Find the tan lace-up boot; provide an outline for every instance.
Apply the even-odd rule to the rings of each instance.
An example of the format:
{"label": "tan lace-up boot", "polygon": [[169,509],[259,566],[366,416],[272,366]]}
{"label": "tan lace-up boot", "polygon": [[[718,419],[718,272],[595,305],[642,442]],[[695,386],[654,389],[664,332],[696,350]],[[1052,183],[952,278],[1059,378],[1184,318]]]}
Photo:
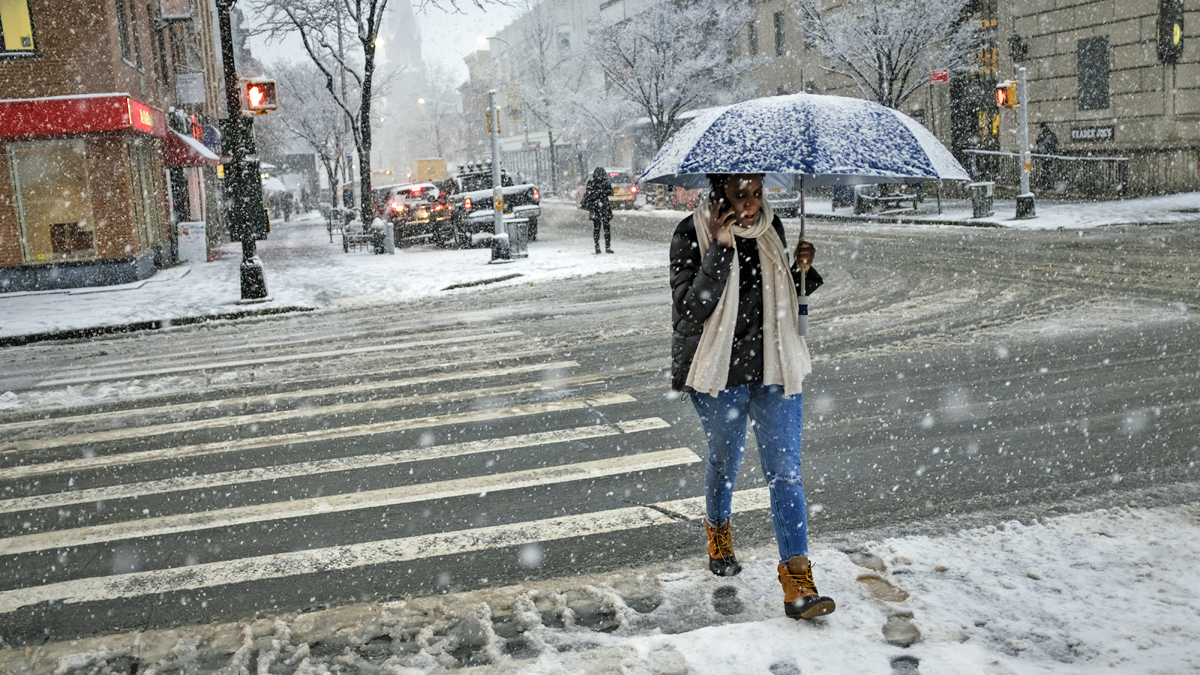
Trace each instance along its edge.
{"label": "tan lace-up boot", "polygon": [[832,613],[836,608],[835,601],[819,594],[813,580],[811,563],[806,556],[795,556],[778,566],[779,579],[784,591],[785,616],[798,619],[808,619]]}
{"label": "tan lace-up boot", "polygon": [[716,528],[705,519],[705,524],[708,540],[709,568],[711,572],[719,576],[732,576],[738,574],[742,569],[735,557],[732,542],[731,519]]}

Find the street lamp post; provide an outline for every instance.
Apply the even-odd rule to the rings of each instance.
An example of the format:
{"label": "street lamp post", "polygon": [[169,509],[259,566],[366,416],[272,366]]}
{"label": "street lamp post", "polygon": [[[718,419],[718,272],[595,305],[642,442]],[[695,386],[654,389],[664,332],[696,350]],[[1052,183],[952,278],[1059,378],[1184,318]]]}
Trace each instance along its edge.
{"label": "street lamp post", "polygon": [[242,261],[240,267],[241,298],[243,302],[266,301],[268,297],[262,263],[256,252],[257,221],[263,218],[259,163],[255,154],[252,120],[241,113],[240,91],[236,67],[230,10],[237,0],[216,0],[221,45],[227,109],[224,131],[223,147],[232,160],[225,165],[227,198],[228,204],[227,220],[231,237],[242,242]]}

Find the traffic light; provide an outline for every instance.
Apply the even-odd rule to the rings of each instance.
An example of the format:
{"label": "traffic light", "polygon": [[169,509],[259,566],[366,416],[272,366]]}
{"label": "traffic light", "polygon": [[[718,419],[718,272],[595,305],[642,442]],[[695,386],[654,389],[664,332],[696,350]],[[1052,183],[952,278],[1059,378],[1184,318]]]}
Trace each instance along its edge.
{"label": "traffic light", "polygon": [[1008,108],[1019,107],[1018,95],[1017,90],[1018,82],[1014,80],[1005,80],[997,83],[995,93],[997,105],[1001,107]]}
{"label": "traffic light", "polygon": [[273,80],[242,80],[239,84],[241,105],[244,112],[261,115],[278,108],[278,102],[276,84]]}
{"label": "traffic light", "polygon": [[1157,29],[1157,55],[1159,62],[1166,64],[1176,64],[1182,56],[1183,48],[1183,33],[1184,11],[1183,0],[1159,0],[1159,11],[1156,25]]}

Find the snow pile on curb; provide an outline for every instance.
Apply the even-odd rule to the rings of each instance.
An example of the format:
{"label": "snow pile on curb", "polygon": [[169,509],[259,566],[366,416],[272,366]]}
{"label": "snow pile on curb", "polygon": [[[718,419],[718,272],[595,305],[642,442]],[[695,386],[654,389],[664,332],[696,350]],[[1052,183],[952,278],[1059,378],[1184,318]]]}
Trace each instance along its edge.
{"label": "snow pile on curb", "polygon": [[655,569],[530,583],[519,586],[203,626],[96,638],[0,652],[0,670],[16,673],[132,672],[240,673],[383,673],[415,675],[449,672],[547,674],[620,672],[647,675],[751,673],[792,674],[941,673],[1176,673],[1200,671],[1200,587],[1193,570],[1200,553],[1200,503],[1160,508],[1118,508],[1024,523],[1014,521],[939,537],[917,536],[870,541],[845,552],[822,547],[813,552],[819,588],[839,602],[837,613],[808,623],[784,619],[772,550],[744,551],[744,573],[734,578],[714,578],[696,559]]}

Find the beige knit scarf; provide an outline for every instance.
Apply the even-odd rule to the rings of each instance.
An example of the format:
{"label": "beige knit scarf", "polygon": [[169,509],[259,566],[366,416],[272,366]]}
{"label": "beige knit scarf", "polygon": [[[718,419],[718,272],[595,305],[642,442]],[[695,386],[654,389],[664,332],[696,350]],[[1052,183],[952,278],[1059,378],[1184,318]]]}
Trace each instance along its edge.
{"label": "beige knit scarf", "polygon": [[[694,391],[716,396],[727,384],[739,304],[740,273],[736,249],[737,237],[756,239],[763,278],[763,384],[783,385],[786,397],[801,393],[803,378],[812,371],[810,356],[804,338],[799,335],[798,298],[787,255],[781,241],[772,224],[774,216],[771,206],[764,201],[758,219],[749,227],[731,226],[734,236],[734,260],[725,289],[713,313],[706,321],[686,382]],[[708,229],[710,209],[708,200],[702,200],[693,213],[693,217],[702,258],[713,242]]]}

